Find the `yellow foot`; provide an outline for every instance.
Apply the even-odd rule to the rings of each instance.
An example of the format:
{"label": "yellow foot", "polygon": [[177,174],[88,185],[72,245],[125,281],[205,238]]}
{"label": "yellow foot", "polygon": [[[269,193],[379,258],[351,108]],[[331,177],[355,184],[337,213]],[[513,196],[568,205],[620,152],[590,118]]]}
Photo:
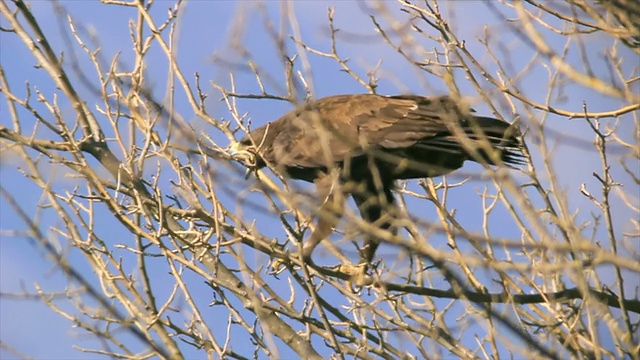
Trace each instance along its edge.
{"label": "yellow foot", "polygon": [[373,284],[374,280],[372,276],[367,274],[367,264],[361,264],[355,265],[347,264],[343,264],[338,267],[339,271],[344,273],[350,276],[351,278],[350,282],[359,287],[369,286]]}
{"label": "yellow foot", "polygon": [[[296,262],[286,259],[277,258],[273,258],[269,264],[269,275],[278,275],[285,271],[287,267],[292,265],[297,268]],[[303,253],[302,262],[309,265],[313,265],[313,260],[309,257],[305,257]]]}
{"label": "yellow foot", "polygon": [[269,270],[268,274],[271,275],[278,275],[285,271],[288,268],[285,264],[285,260],[277,258],[271,261],[269,265]]}

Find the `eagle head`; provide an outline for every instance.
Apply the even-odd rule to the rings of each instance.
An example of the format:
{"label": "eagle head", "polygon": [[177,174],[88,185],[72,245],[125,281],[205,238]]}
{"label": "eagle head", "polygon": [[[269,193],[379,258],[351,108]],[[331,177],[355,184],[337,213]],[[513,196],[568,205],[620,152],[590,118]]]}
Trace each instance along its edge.
{"label": "eagle head", "polygon": [[253,138],[248,135],[242,139],[238,142],[230,146],[228,151],[231,156],[236,160],[242,163],[246,166],[250,168],[261,168],[267,165],[260,154],[260,144],[255,144]]}

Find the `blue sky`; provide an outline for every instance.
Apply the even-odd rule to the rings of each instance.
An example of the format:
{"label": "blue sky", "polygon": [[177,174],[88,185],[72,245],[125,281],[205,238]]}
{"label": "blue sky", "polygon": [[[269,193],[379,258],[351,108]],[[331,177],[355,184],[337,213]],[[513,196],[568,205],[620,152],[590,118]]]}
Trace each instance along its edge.
{"label": "blue sky", "polygon": [[[204,91],[210,94],[207,101],[208,111],[214,118],[231,118],[217,90],[209,85],[209,80],[229,86],[229,68],[221,65],[219,58],[234,62],[244,61],[233,48],[229,36],[235,32],[238,21],[242,23],[242,36],[238,40],[254,57],[259,66],[274,80],[266,85],[269,91],[283,95],[283,65],[269,36],[265,34],[261,14],[253,2],[228,2],[190,1],[180,15],[178,63],[189,80],[196,71],[200,74]],[[341,30],[338,34],[339,50],[362,77],[381,60],[378,94],[412,93],[430,95],[446,93],[447,89],[439,79],[409,67],[398,53],[380,40],[365,8],[358,2],[308,1],[293,4],[303,40],[309,46],[324,51],[329,49],[327,17],[327,7],[335,7],[335,25]],[[91,338],[72,328],[70,323],[37,301],[3,299],[1,303],[0,337],[2,341],[36,358],[87,358],[82,353],[72,349],[71,344],[97,346]],[[593,150],[574,146],[576,140],[588,145],[594,138],[585,120],[575,120],[534,112],[536,119],[523,118],[525,124],[546,119],[547,126],[559,135],[548,143],[555,149],[553,164],[562,189],[579,221],[587,221],[596,210],[594,204],[577,192],[582,182],[594,193],[599,193],[597,180],[590,174],[601,167]],[[36,283],[51,292],[66,288],[67,281],[40,250],[23,237],[6,236],[8,231],[24,229],[24,225],[12,214],[4,200],[0,199],[2,239],[0,243],[0,284],[3,293],[24,291],[32,294]],[[529,63],[534,52],[506,31],[508,25],[502,22],[480,2],[443,2],[443,9],[471,52],[476,52],[479,60],[488,64],[490,59],[476,39],[485,29],[502,29],[500,38],[507,46],[499,55],[510,58],[513,68],[518,69]],[[96,2],[62,1],[62,5],[98,38],[103,59],[110,59],[118,52],[122,63],[130,66],[133,60],[127,23],[136,16],[134,9],[102,5]],[[34,69],[35,61],[28,51],[12,34],[0,33],[1,63],[15,92],[23,95],[26,79],[48,97],[58,92],[42,70]],[[33,214],[49,236],[56,237],[51,228],[61,226],[53,214],[37,206],[41,198],[40,190],[17,171],[19,163],[8,155],[0,160],[0,182],[15,193],[29,214]],[[366,91],[331,60],[307,53],[312,69],[313,97],[343,93],[358,93]],[[567,85],[551,104],[572,111],[581,111],[583,101],[587,101],[590,111],[606,111],[616,108],[620,103],[583,87]],[[459,221],[474,231],[481,226],[477,217],[480,206],[478,198],[471,204],[468,199],[484,188],[487,182],[472,182],[450,195],[449,206],[458,209]],[[256,126],[276,118],[291,107],[289,103],[273,100],[240,100],[238,104]],[[30,5],[54,48],[67,52],[55,13],[48,1],[35,1]],[[148,83],[157,99],[162,99],[167,91],[167,60],[157,48],[153,48],[147,59]],[[529,74],[518,81],[525,95],[543,104],[547,94],[548,76],[543,65],[537,64]],[[275,215],[245,210],[245,219],[256,218],[258,228],[275,236],[282,235],[283,231]],[[238,92],[255,93],[259,91],[254,76],[237,67],[234,71]],[[630,218],[634,215],[615,197],[612,206],[617,219],[616,232],[630,231]],[[57,187],[70,189],[77,183],[58,168],[43,164],[42,169]],[[208,287],[197,287],[208,320],[227,322],[224,309],[205,308],[210,296]],[[96,232],[117,242],[125,242],[123,230],[106,220],[96,224]],[[63,239],[58,239],[69,258],[91,280],[93,275],[75,249],[67,249]],[[176,107],[192,126],[202,130],[206,125],[194,116],[187,104],[177,101]],[[620,122],[619,134],[631,142],[634,129],[633,120]],[[281,3],[268,2],[265,9],[276,24],[280,21]],[[494,229],[499,236],[514,236],[515,225],[499,223]],[[169,2],[159,2],[152,13],[159,19],[164,18]],[[463,95],[476,96],[475,92],[461,76],[458,80]],[[436,211],[422,203],[412,202],[410,206],[422,206],[420,216],[427,218]],[[591,48],[604,48],[607,39],[596,36],[589,39]],[[617,181],[631,184],[628,176],[617,167],[612,170]],[[171,278],[166,272],[166,265],[159,259],[156,276]],[[0,123],[7,125],[6,104],[3,98],[0,107]],[[598,59],[598,50],[591,54],[594,69],[605,71]],[[391,15],[403,18],[395,3],[386,3]],[[490,114],[487,106],[479,102],[474,107],[480,114]],[[426,37],[417,39],[417,44],[427,49],[433,46]],[[74,114],[62,96],[60,102],[63,113]],[[638,71],[637,65],[630,61],[622,66],[627,71]],[[499,101],[503,117],[516,117]],[[230,185],[237,189],[242,183],[238,176],[231,178]],[[93,75],[91,65],[82,58],[82,69]],[[623,47],[621,58],[634,59],[633,54]],[[267,264],[265,256],[256,256],[254,265]],[[437,238],[433,246],[447,250],[446,243]],[[381,248],[381,256],[394,256],[391,248]],[[212,131],[210,135],[225,145],[222,135]],[[463,171],[480,172],[480,166],[467,166]],[[611,162],[616,162],[621,153],[613,149]],[[288,54],[294,55],[297,48],[289,41]],[[287,284],[275,282],[275,288],[287,291]],[[549,44],[556,50],[565,45],[558,41]],[[580,54],[576,53],[568,57],[579,64]],[[284,346],[280,346],[282,356],[291,356]],[[32,120],[23,115],[26,129]],[[224,201],[231,206],[237,199],[229,198]],[[632,248],[640,252],[640,245],[631,243]],[[0,350],[0,357],[5,358],[10,355]],[[199,278],[187,273],[194,283]],[[383,26],[394,25],[383,20]],[[534,153],[537,162],[541,157]]]}

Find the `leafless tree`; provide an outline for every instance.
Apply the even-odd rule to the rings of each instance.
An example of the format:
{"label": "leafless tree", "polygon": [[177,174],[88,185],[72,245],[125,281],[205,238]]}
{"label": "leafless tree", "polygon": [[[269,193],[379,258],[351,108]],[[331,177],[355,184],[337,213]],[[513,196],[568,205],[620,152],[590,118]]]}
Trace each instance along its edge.
{"label": "leafless tree", "polygon": [[[2,215],[21,222],[3,222],[2,242],[31,241],[34,261],[48,260],[69,280],[65,288],[27,287],[20,293],[2,291],[2,302],[38,298],[82,333],[96,337],[96,347],[77,347],[82,352],[116,358],[437,358],[640,358],[640,245],[640,90],[640,4],[633,0],[547,2],[543,1],[445,2],[435,0],[361,3],[354,7],[369,18],[371,32],[342,31],[352,16],[327,6],[320,38],[308,39],[293,4],[242,4],[227,35],[227,48],[211,58],[219,77],[187,72],[176,49],[208,45],[202,38],[187,42],[179,36],[185,2],[169,2],[104,0],[93,8],[129,10],[129,42],[112,58],[101,52],[101,36],[91,31],[90,20],[73,17],[63,3],[52,2],[46,6],[57,15],[57,35],[44,26],[29,2],[1,0],[2,38],[19,42],[26,62],[48,78],[23,76],[9,59],[17,49],[4,48],[0,70],[0,141]],[[251,127],[270,121],[258,110],[279,103],[299,103],[316,96],[316,82],[346,75],[357,86],[350,92],[448,94],[469,98],[474,108],[508,121],[517,121],[525,136],[527,164],[520,169],[469,167],[450,176],[397,184],[402,232],[377,234],[384,239],[370,285],[357,287],[341,265],[357,259],[356,245],[366,232],[379,231],[352,210],[314,256],[320,266],[305,266],[298,257],[298,245],[307,235],[318,201],[308,187],[283,179],[268,169],[249,173],[225,151]],[[248,28],[261,30],[271,42],[269,56],[280,59],[279,71],[245,43]],[[460,13],[480,8],[492,17],[476,36],[464,36]],[[374,58],[381,49],[392,50],[392,67],[345,56],[353,46]],[[30,350],[2,341],[4,353],[27,358]],[[589,175],[572,187],[574,165],[588,170]],[[401,70],[416,81],[409,85],[399,76]],[[36,186],[42,194],[27,194],[23,189]],[[576,103],[575,93],[588,94]],[[156,76],[166,76],[166,87]]]}

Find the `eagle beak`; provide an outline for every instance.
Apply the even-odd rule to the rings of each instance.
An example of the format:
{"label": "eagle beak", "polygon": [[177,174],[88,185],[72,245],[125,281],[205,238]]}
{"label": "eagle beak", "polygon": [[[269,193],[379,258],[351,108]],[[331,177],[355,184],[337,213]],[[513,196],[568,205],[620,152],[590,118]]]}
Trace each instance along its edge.
{"label": "eagle beak", "polygon": [[228,148],[227,152],[230,154],[233,159],[242,163],[246,166],[250,168],[256,166],[256,158],[254,153],[243,148],[242,147],[240,142],[236,142]]}
{"label": "eagle beak", "polygon": [[236,142],[228,148],[227,152],[233,157],[235,158],[241,151],[239,142]]}

